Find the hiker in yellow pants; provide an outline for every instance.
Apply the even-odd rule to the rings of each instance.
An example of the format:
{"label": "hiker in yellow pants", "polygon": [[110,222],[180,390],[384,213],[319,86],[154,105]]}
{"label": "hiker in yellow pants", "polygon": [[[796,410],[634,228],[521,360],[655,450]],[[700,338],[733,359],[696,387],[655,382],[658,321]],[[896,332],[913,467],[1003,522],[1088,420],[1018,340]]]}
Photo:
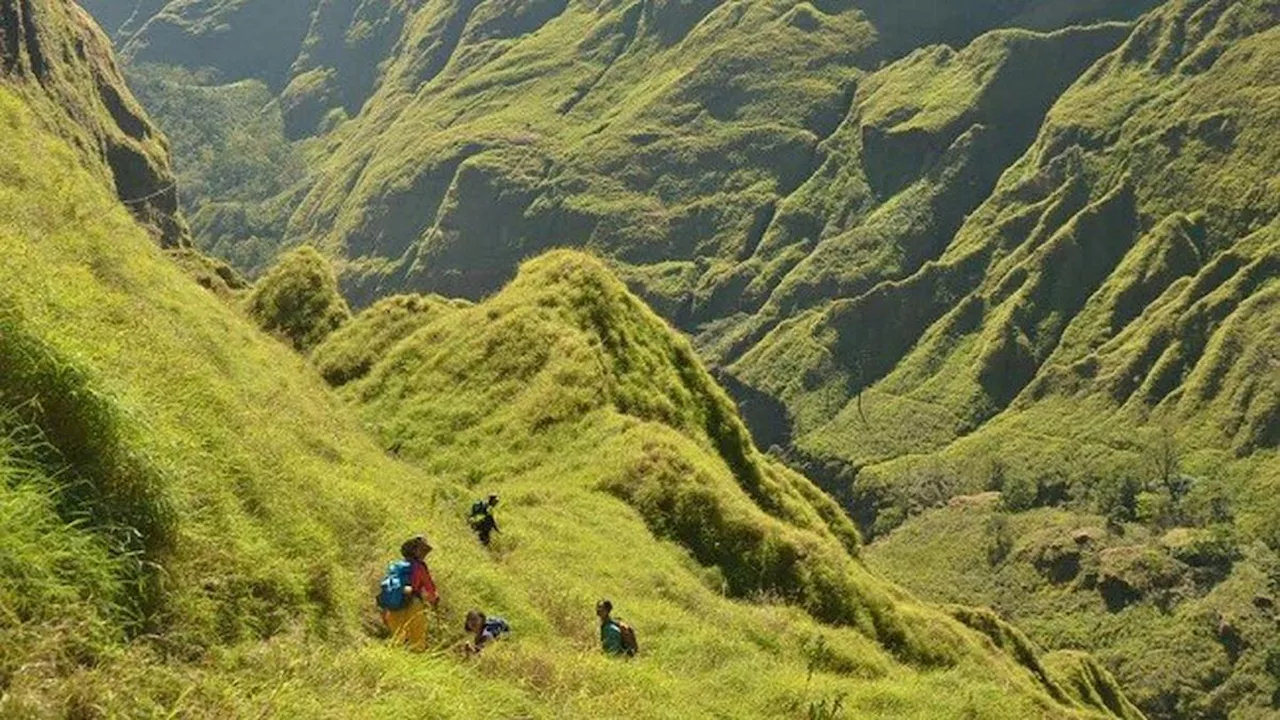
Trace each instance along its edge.
{"label": "hiker in yellow pants", "polygon": [[393,634],[394,641],[406,644],[409,649],[415,652],[424,652],[427,647],[427,612],[428,606],[419,599],[414,598],[402,609],[383,611],[383,620]]}
{"label": "hiker in yellow pants", "polygon": [[427,614],[428,606],[434,610],[439,600],[435,585],[425,561],[426,556],[433,549],[424,537],[418,536],[405,542],[401,547],[402,556],[411,564],[409,583],[403,590],[409,597],[404,606],[396,609],[383,609],[382,614],[384,622],[391,631],[396,641],[405,643],[412,651],[421,652],[427,649]]}

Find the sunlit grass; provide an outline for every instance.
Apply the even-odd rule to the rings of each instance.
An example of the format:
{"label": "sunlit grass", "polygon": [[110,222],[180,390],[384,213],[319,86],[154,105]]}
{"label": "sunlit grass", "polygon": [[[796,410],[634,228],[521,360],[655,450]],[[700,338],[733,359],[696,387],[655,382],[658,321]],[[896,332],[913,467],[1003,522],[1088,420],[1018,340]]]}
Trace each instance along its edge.
{"label": "sunlit grass", "polygon": [[[851,556],[848,524],[800,479],[764,461],[688,349],[626,294],[619,319],[646,318],[638,327],[618,326],[613,353],[581,355],[622,364],[608,391],[632,416],[604,413],[593,391],[566,398],[531,376],[529,401],[491,419],[491,437],[423,424],[419,431],[435,434],[431,452],[408,453],[422,468],[390,459],[299,355],[257,330],[230,303],[186,278],[60,142],[38,131],[21,101],[0,92],[0,192],[7,214],[0,214],[6,372],[56,368],[55,383],[5,386],[0,399],[9,413],[32,401],[64,413],[53,421],[37,412],[20,417],[3,457],[35,463],[3,466],[4,565],[0,713],[9,716],[225,717],[239,715],[490,717],[804,717],[813,709],[841,705],[857,717],[985,717],[1090,715],[1090,710],[1052,702],[1044,684],[979,636],[864,572]],[[600,449],[616,469],[641,459],[629,444],[582,445],[630,433],[666,437],[674,452],[704,464],[743,522],[761,523],[765,514],[736,483],[757,482],[757,501],[772,506],[765,544],[810,534],[817,554],[847,571],[860,593],[910,631],[892,653],[866,626],[824,625],[774,592],[728,599],[733,570],[708,568],[663,535],[660,515],[643,513],[600,485],[610,478],[595,471]],[[371,588],[403,535],[426,531],[438,549],[431,561],[444,599],[425,657],[390,647],[377,637]],[[600,595],[613,596],[620,614],[638,628],[645,651],[633,662],[614,662],[597,653],[592,606]],[[465,611],[474,605],[509,617],[516,632],[469,663],[453,652]],[[473,493],[501,491],[503,533],[490,554],[475,544],[462,518]],[[137,626],[127,601],[143,588],[127,586],[138,558],[158,564],[151,613]],[[469,366],[454,388],[521,394],[484,373],[520,371],[514,362]],[[59,506],[64,464],[114,499]],[[124,508],[166,507],[165,525],[147,526],[144,515],[111,515],[112,501]],[[113,525],[140,529],[139,554],[111,543]],[[115,467],[130,469],[130,482],[147,482],[141,495],[116,492]],[[527,423],[559,417],[562,431],[533,432]],[[69,420],[100,417],[83,435],[68,432]],[[492,308],[480,306],[467,318],[473,330]],[[455,423],[467,410],[456,406],[443,420]],[[653,395],[653,381],[676,395]]]}

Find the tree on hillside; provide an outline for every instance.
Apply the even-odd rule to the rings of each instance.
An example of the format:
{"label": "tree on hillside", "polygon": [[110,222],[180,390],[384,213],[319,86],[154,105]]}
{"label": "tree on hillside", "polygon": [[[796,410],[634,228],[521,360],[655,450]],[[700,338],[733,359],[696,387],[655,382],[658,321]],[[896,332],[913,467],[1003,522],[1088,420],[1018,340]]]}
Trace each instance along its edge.
{"label": "tree on hillside", "polygon": [[350,310],[340,293],[335,273],[329,261],[313,248],[303,246],[282,256],[278,262],[255,286],[248,300],[248,313],[264,330],[284,336],[299,352],[307,352],[352,317]]}

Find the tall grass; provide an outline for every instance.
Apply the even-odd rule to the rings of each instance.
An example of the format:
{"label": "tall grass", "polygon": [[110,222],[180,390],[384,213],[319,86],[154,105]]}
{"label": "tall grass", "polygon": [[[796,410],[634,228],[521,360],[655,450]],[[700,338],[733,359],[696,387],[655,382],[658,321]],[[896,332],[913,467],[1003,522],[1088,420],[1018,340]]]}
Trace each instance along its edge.
{"label": "tall grass", "polygon": [[[796,717],[836,696],[853,717],[959,717],[1098,716],[1097,707],[1056,702],[1028,668],[945,616],[859,569],[833,515],[820,513],[804,487],[744,445],[747,461],[761,464],[759,491],[775,493],[771,513],[754,504],[713,438],[733,416],[708,425],[705,402],[727,403],[721,393],[685,381],[674,367],[689,351],[647,319],[617,335],[619,353],[601,354],[549,307],[523,301],[452,311],[457,324],[417,330],[416,354],[393,350],[374,375],[391,390],[413,378],[386,368],[437,374],[458,400],[379,416],[373,403],[364,408],[385,434],[374,440],[301,357],[255,329],[236,309],[183,276],[61,142],[42,132],[24,103],[0,89],[0,302],[4,307],[4,405],[19,433],[4,453],[0,538],[16,563],[1,560],[0,716],[217,717],[262,715],[325,717]],[[726,593],[732,564],[706,565],[633,504],[606,490],[603,469],[634,461],[629,443],[656,436],[710,468],[728,510],[749,525],[766,524],[763,546],[810,588],[850,583],[929,657],[886,647],[878,627],[826,625],[779,593]],[[444,599],[424,657],[389,646],[378,635],[371,588],[402,538],[426,531],[437,548],[431,562]],[[633,663],[614,662],[598,653],[593,607],[603,594],[638,628],[646,651]],[[159,565],[161,612],[140,636],[113,598],[130,596],[130,567],[139,557]],[[509,617],[516,632],[469,662],[454,652],[465,612],[473,606]],[[494,490],[504,496],[495,548],[481,549],[463,520],[473,495]],[[628,398],[626,415],[601,402],[596,381],[614,371],[597,360],[631,368],[609,382],[613,398]],[[139,555],[119,546],[115,529],[133,527]],[[555,353],[507,353],[502,348],[538,350],[535,339],[557,341]],[[469,348],[428,342],[437,330]],[[405,463],[384,452],[399,437]],[[821,662],[811,662],[817,637],[825,639]]]}

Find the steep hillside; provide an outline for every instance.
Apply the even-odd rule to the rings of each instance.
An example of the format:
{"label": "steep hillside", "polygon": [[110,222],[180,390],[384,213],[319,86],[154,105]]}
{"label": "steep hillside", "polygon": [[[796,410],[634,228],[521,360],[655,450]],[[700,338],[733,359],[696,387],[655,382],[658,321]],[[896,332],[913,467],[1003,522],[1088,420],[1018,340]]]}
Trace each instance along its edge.
{"label": "steep hillside", "polygon": [[[844,630],[825,630],[856,644],[863,659],[880,656],[920,668],[964,667],[974,659],[966,624],[1017,654],[1027,652],[1025,639],[988,615],[958,607],[944,613],[919,605],[868,573],[858,560],[859,538],[847,516],[812,484],[756,451],[728,399],[697,361],[692,349],[611,276],[599,260],[560,251],[527,263],[514,282],[481,305],[444,307],[425,298],[418,309],[429,318],[414,329],[390,330],[391,305],[408,306],[405,298],[370,308],[316,349],[317,358],[340,351],[365,337],[387,337],[389,348],[368,368],[343,389],[394,454],[478,492],[499,491],[524,529],[507,522],[494,550],[506,569],[545,589],[547,567],[530,553],[582,572],[602,572],[620,596],[643,598],[657,583],[659,597],[692,599],[707,591],[764,603],[796,605]],[[599,540],[580,533],[619,534],[623,516],[665,540],[694,572],[697,590],[670,585],[678,573],[651,570],[635,575],[617,569],[652,565],[648,550],[599,547]],[[1053,675],[1031,656],[1020,655],[1048,684],[1051,697],[1062,692],[1103,711],[1134,712],[1123,700],[1108,704],[1063,676]],[[856,682],[842,705],[855,713],[895,712],[858,701]],[[947,701],[933,697],[919,711],[948,714]],[[591,582],[573,581],[589,597]],[[1064,654],[1044,662],[1076,662]],[[653,606],[653,620],[665,616],[660,606]],[[691,638],[669,640],[687,648]],[[733,664],[711,676],[736,672]]]}
{"label": "steep hillside", "polygon": [[[1221,496],[1204,486],[1195,488],[1178,509],[1182,521],[1204,522],[1201,530],[1163,521],[1110,525],[1107,518],[1083,508],[1047,507],[1012,513],[995,493],[954,500],[949,506],[920,515],[866,551],[867,563],[927,597],[942,601],[991,606],[1049,647],[1085,648],[1115,670],[1130,697],[1152,717],[1189,718],[1273,718],[1280,690],[1280,619],[1275,610],[1280,583],[1280,556],[1271,547],[1234,530],[1221,514]],[[1272,462],[1268,477],[1279,477],[1280,464]],[[1143,504],[1155,504],[1149,493]],[[1266,491],[1276,491],[1273,479]]]}
{"label": "steep hillside", "polygon": [[18,93],[35,108],[46,127],[68,140],[95,174],[110,182],[120,200],[141,220],[154,228],[160,242],[168,247],[190,243],[187,227],[178,213],[178,194],[169,165],[167,144],[129,92],[114,59],[110,43],[80,7],[70,0],[55,2],[32,2],[28,0],[7,0],[0,4],[0,84]]}
{"label": "steep hillside", "polygon": [[[191,206],[202,245],[258,273],[282,247],[312,242],[334,258],[345,295],[368,314],[334,333],[312,356],[327,378],[363,405],[388,446],[428,463],[440,456],[511,473],[512,454],[487,445],[516,426],[566,442],[613,447],[604,430],[563,434],[557,392],[588,416],[657,418],[692,442],[719,449],[723,435],[700,427],[703,403],[654,408],[637,399],[685,393],[658,377],[636,378],[612,366],[616,348],[567,309],[557,322],[516,312],[528,347],[497,338],[481,353],[457,347],[458,364],[406,339],[462,319],[481,333],[480,308],[400,292],[440,293],[478,301],[505,286],[524,258],[561,245],[591,248],[665,319],[683,330],[740,402],[757,438],[819,482],[871,540],[876,565],[929,599],[989,602],[1051,648],[1096,650],[1152,716],[1249,717],[1275,711],[1276,496],[1280,434],[1280,184],[1280,5],[1274,0],[980,2],[845,0],[377,1],[158,0],[103,14],[167,127],[194,128],[182,177],[200,190]],[[761,503],[760,478],[792,476],[753,451],[734,458],[689,464],[719,496],[739,488]],[[781,582],[734,585],[735,595],[787,585],[796,601],[832,620],[851,621],[819,599],[850,590],[798,561]],[[490,378],[533,377],[546,388],[450,388],[425,359],[468,373],[501,349],[522,359]],[[570,345],[612,349],[587,373],[570,357],[565,382],[543,372],[567,332]],[[763,509],[758,521],[796,524],[789,547],[820,541],[816,524]],[[656,524],[654,530],[685,539],[700,560],[733,570],[690,529]],[[1179,638],[1195,659],[1147,652],[1149,638]],[[541,295],[526,276],[490,303]],[[656,489],[612,490],[642,510]],[[1051,516],[1066,536],[1040,536],[1034,522]],[[984,544],[954,553],[948,529]],[[473,449],[445,449],[456,434]]]}
{"label": "steep hillside", "polygon": [[[743,379],[780,397],[793,411],[800,445],[862,465],[942,448],[1013,406],[1007,421],[1097,431],[1100,409],[1111,410],[1123,427],[1155,417],[1175,420],[1202,445],[1230,448],[1240,455],[1276,446],[1275,373],[1228,373],[1209,341],[1236,323],[1272,328],[1278,317],[1268,311],[1276,256],[1273,222],[1280,204],[1274,169],[1280,148],[1271,140],[1276,127],[1278,7],[1274,2],[1175,3],[1145,19],[1123,46],[1089,71],[1052,109],[1035,143],[947,244],[945,253],[912,275],[794,319],[752,350],[737,366]],[[1244,398],[1222,381],[1229,375],[1257,389]],[[1263,335],[1246,352],[1265,359],[1269,352]],[[1063,423],[1066,407],[1088,423]]]}
{"label": "steep hillside", "polygon": [[[1153,3],[1071,2],[1044,4],[980,2],[954,3],[808,2],[535,2],[435,0],[417,5],[399,2],[214,2],[183,0],[169,3],[145,23],[119,27],[120,12],[100,14],[139,73],[157,64],[216,70],[221,82],[253,80],[278,96],[284,134],[291,138],[326,137],[304,196],[291,193],[286,208],[239,199],[223,212],[195,220],[228,250],[237,218],[243,238],[270,236],[283,243],[318,240],[350,262],[341,269],[350,293],[363,304],[388,291],[410,289],[477,298],[510,279],[519,260],[554,243],[591,247],[633,267],[628,279],[686,328],[727,317],[733,310],[711,296],[732,293],[780,204],[823,166],[822,142],[844,121],[862,78],[886,61],[939,41],[963,44],[986,31],[1012,24],[1048,32],[1075,23],[1131,18]],[[1074,45],[1060,40],[1028,53],[1063,79],[1025,86],[1033,95],[1050,94],[1120,39],[1116,27]],[[984,65],[998,64],[1001,51],[993,48]],[[1016,132],[1006,153],[1020,153]],[[1027,114],[1048,101],[1027,101]],[[780,276],[761,289],[772,292]]]}
{"label": "steep hillside", "polygon": [[[1273,2],[1176,2],[1145,18],[1122,47],[1098,64],[1056,102],[1030,151],[1004,175],[994,193],[961,227],[943,255],[909,277],[797,317],[775,331],[734,366],[742,379],[786,403],[802,461],[836,458],[855,470],[829,474],[828,489],[844,495],[866,528],[882,535],[904,518],[957,495],[1001,489],[1004,512],[1051,506],[1069,514],[1052,540],[1010,516],[1008,543],[1028,549],[951,585],[936,578],[976,568],[970,556],[949,553],[957,522],[979,538],[990,513],[945,511],[887,539],[884,568],[934,598],[990,601],[1051,646],[1086,647],[1103,654],[1147,712],[1164,717],[1262,716],[1274,711],[1276,679],[1268,653],[1279,643],[1271,600],[1280,585],[1275,573],[1277,448],[1280,438],[1279,188],[1277,184],[1280,6]],[[1147,652],[1154,637],[1172,637],[1197,659]],[[1100,522],[1111,528],[1076,548],[1069,528],[1097,528]],[[1062,577],[1043,553],[1075,557]]]}
{"label": "steep hillside", "polygon": [[[455,305],[401,341],[347,392],[389,413],[378,429],[412,465],[390,457],[349,417],[350,411],[288,346],[255,329],[230,295],[211,292],[189,278],[115,197],[111,181],[22,94],[0,86],[0,209],[0,247],[0,647],[0,715],[7,717],[232,717],[245,715],[527,717],[831,717],[1138,717],[1103,670],[1076,653],[1041,657],[1021,634],[984,612],[924,605],[862,569],[852,524],[807,481],[759,455],[726,398],[677,337],[593,260],[558,254],[535,263],[507,292],[475,308]],[[438,549],[431,559],[444,599],[428,655],[413,656],[374,637],[370,589],[401,537],[426,530]],[[608,593],[642,633],[645,654],[629,664],[596,653],[591,603]],[[475,603],[508,616],[517,632],[472,661],[453,654],[463,613]],[[503,533],[492,554],[473,542],[462,517],[471,493],[496,488],[504,493]],[[326,276],[312,253],[301,252],[266,285],[287,297],[288,276]],[[478,402],[474,409],[441,400],[436,391]],[[385,327],[381,312],[351,321]],[[360,336],[344,327],[329,342]]]}

